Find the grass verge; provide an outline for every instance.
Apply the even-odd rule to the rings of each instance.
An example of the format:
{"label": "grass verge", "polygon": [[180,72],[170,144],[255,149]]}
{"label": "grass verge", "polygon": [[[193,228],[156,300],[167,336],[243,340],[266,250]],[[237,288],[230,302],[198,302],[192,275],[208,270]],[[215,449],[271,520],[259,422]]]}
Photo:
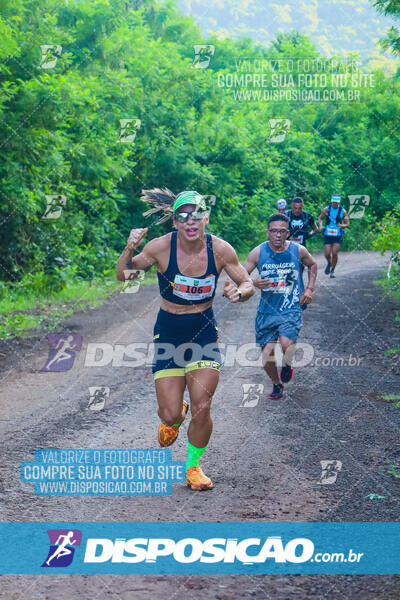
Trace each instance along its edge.
{"label": "grass verge", "polygon": [[[55,291],[47,287],[40,289],[33,289],[29,287],[10,287],[3,291],[1,302],[0,317],[0,340],[5,340],[15,337],[26,338],[35,335],[38,329],[53,330],[64,320],[77,311],[93,309],[103,303],[105,299],[117,291],[122,289],[124,284],[110,277],[91,281],[79,280],[75,282],[70,282],[62,289]],[[151,271],[140,281],[140,285],[148,285],[156,282],[156,275]]]}

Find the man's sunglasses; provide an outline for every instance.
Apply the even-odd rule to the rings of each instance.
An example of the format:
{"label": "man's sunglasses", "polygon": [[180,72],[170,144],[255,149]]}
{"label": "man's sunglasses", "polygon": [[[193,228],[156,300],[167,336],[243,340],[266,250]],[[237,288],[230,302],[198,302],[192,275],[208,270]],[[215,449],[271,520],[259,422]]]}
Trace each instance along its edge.
{"label": "man's sunglasses", "polygon": [[195,211],[185,212],[181,212],[175,213],[174,217],[176,221],[180,222],[178,223],[183,223],[187,222],[189,218],[191,218],[195,221],[199,221],[203,219],[207,213],[207,211],[201,210],[193,210]]}

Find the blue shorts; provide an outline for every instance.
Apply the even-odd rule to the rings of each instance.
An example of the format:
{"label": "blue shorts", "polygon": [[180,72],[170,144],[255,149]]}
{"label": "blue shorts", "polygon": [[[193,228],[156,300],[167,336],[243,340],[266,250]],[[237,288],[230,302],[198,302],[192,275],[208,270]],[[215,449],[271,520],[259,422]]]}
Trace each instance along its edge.
{"label": "blue shorts", "polygon": [[218,330],[212,307],[202,312],[186,314],[176,314],[160,309],[154,328],[154,343],[155,351],[152,370],[155,379],[171,376],[184,376],[188,372],[198,369],[209,368],[219,371],[221,364],[221,356],[218,344]]}
{"label": "blue shorts", "polygon": [[303,323],[302,312],[300,311],[294,311],[280,315],[272,315],[266,312],[257,311],[255,323],[256,342],[260,347],[270,342],[277,341],[280,336],[284,336],[296,342]]}
{"label": "blue shorts", "polygon": [[337,244],[341,244],[343,240],[343,235],[333,236],[324,235],[324,244],[326,245]]}

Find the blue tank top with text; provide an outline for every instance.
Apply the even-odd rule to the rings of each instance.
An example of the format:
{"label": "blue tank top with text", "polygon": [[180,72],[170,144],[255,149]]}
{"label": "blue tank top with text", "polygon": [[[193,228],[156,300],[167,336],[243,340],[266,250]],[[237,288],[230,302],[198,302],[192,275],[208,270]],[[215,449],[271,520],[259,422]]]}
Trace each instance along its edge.
{"label": "blue tank top with text", "polygon": [[304,291],[304,285],[302,276],[304,268],[299,255],[299,244],[290,241],[288,248],[281,252],[273,252],[268,241],[261,244],[259,257],[257,267],[262,278],[268,278],[272,283],[271,287],[261,291],[261,296],[257,311],[279,315],[296,311],[300,311],[306,308],[306,304],[300,305],[299,303],[301,295]]}

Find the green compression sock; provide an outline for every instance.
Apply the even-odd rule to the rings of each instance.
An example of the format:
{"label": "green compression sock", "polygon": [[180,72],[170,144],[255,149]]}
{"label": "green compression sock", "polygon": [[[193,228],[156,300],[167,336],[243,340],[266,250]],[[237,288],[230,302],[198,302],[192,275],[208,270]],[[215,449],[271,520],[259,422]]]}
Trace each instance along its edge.
{"label": "green compression sock", "polygon": [[189,442],[188,443],[188,457],[186,463],[186,470],[190,467],[198,467],[199,465],[199,460],[200,458],[203,454],[207,447],[208,446],[206,446],[202,448],[198,448],[194,446]]}

